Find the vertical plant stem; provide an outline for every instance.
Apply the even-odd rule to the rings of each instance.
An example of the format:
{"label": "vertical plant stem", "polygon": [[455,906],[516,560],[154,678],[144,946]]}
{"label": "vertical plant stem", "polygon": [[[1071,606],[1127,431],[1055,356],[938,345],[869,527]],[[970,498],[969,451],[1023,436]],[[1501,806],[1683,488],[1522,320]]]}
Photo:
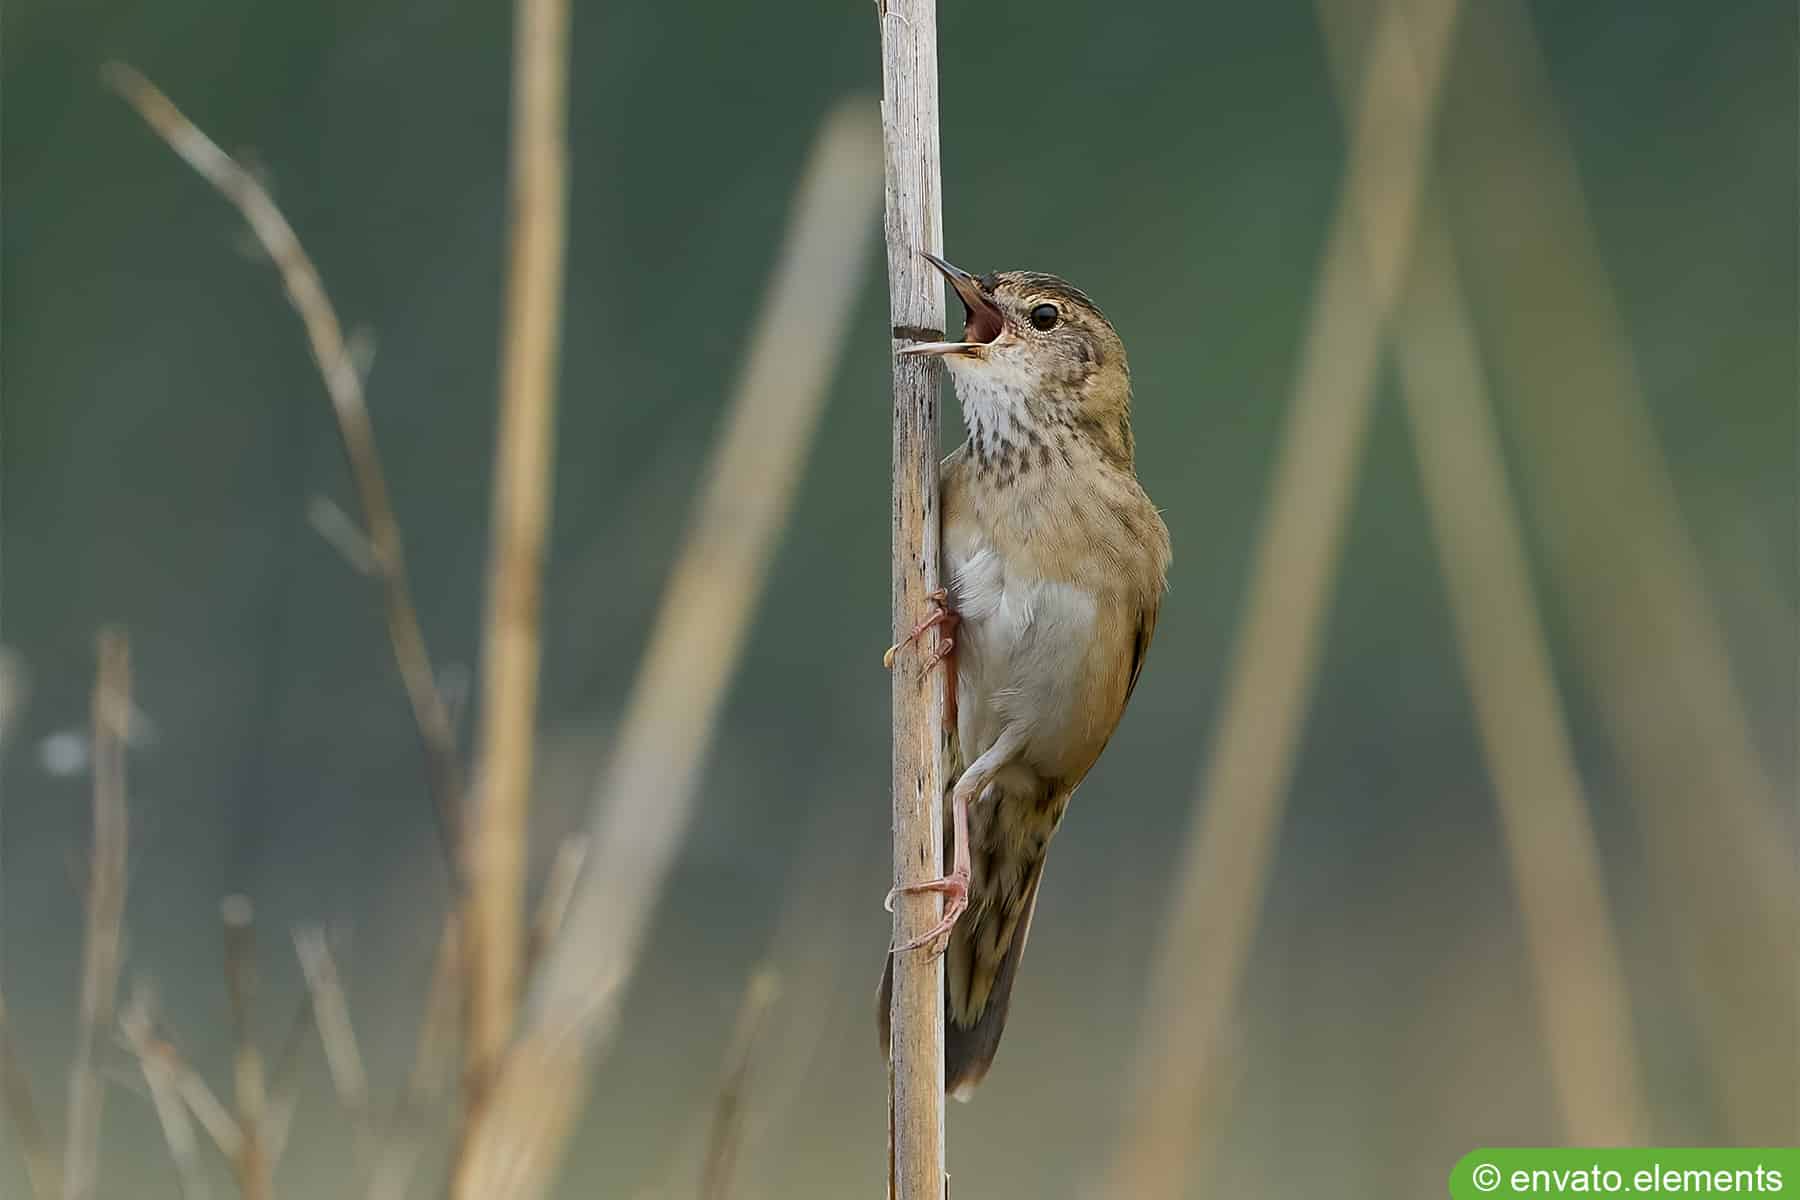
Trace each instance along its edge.
{"label": "vertical plant stem", "polygon": [[469,963],[466,1062],[471,1109],[478,1121],[484,1094],[512,1036],[523,955],[523,894],[539,667],[542,575],[550,512],[554,422],[566,217],[566,86],[569,12],[567,0],[518,0],[514,25],[510,242],[483,659],[481,721],[477,759],[481,777],[465,850]]}
{"label": "vertical plant stem", "polygon": [[267,1145],[267,1090],[264,1060],[255,1042],[253,1020],[256,980],[253,906],[247,897],[233,894],[221,904],[225,938],[225,964],[234,1038],[233,1093],[240,1139],[234,1165],[243,1200],[273,1200],[272,1166]]}
{"label": "vertical plant stem", "polygon": [[106,630],[99,635],[97,675],[92,697],[93,785],[93,845],[86,886],[86,917],[77,1047],[70,1080],[63,1182],[65,1200],[90,1200],[96,1193],[104,1092],[96,1062],[101,1036],[111,1028],[116,997],[126,879],[128,832],[125,786],[125,755],[130,731],[131,670],[128,638],[122,631]]}
{"label": "vertical plant stem", "polygon": [[865,266],[875,195],[877,139],[866,100],[839,103],[825,121],[796,194],[768,293],[759,308],[744,366],[717,437],[607,764],[596,781],[589,818],[589,861],[534,980],[523,1034],[499,1083],[508,1113],[489,1141],[489,1197],[541,1195],[555,1168],[567,1131],[585,1095],[586,1069],[612,1040],[623,990],[636,964],[653,911],[696,807],[696,794],[726,690],[740,659],[821,416]]}
{"label": "vertical plant stem", "polygon": [[[883,0],[877,5],[883,66],[882,106],[886,188],[885,221],[891,320],[896,339],[942,339],[945,318],[941,280],[920,252],[942,253],[941,178],[935,0]],[[944,1004],[942,960],[914,950],[895,957],[890,1019],[890,1200],[937,1200],[945,1193]],[[896,643],[926,614],[926,597],[941,586],[938,409],[940,378],[936,359],[895,358],[893,369],[892,554],[892,621]],[[922,672],[922,645],[903,647],[892,668],[892,765],[893,879],[896,886],[943,873],[942,809],[946,771],[944,671]],[[902,945],[928,930],[940,918],[941,900],[929,892],[901,898],[895,905],[893,944]]]}
{"label": "vertical plant stem", "polygon": [[1322,266],[1289,419],[1255,556],[1221,716],[1196,795],[1196,815],[1177,866],[1177,883],[1151,983],[1148,1012],[1107,1195],[1134,1200],[1162,1200],[1183,1195],[1192,1160],[1211,1151],[1211,1132],[1196,1124],[1226,1054],[1225,1038],[1261,906],[1303,714],[1315,669],[1321,620],[1329,595],[1365,433],[1383,333],[1409,259],[1433,113],[1457,13],[1456,0],[1403,0],[1388,6],[1374,38],[1356,107],[1349,170]]}

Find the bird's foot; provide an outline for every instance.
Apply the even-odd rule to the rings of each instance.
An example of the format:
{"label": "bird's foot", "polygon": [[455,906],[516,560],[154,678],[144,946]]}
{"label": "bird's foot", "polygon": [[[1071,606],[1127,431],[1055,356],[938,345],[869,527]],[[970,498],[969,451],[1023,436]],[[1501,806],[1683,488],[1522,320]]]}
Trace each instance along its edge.
{"label": "bird's foot", "polygon": [[965,868],[952,871],[949,875],[935,879],[897,886],[889,892],[883,906],[891,913],[898,895],[938,892],[944,895],[943,915],[937,924],[923,934],[891,949],[894,954],[930,945],[929,957],[938,957],[947,948],[949,937],[957,921],[967,908],[970,878],[969,871]]}
{"label": "bird's foot", "polygon": [[921,674],[927,673],[948,658],[954,650],[955,642],[951,635],[960,621],[960,616],[949,605],[948,591],[941,588],[926,595],[926,601],[932,608],[930,615],[916,625],[906,637],[888,648],[883,657],[884,667],[891,670],[896,656],[902,648],[913,643],[929,630],[937,627],[941,631],[931,652],[926,657]]}

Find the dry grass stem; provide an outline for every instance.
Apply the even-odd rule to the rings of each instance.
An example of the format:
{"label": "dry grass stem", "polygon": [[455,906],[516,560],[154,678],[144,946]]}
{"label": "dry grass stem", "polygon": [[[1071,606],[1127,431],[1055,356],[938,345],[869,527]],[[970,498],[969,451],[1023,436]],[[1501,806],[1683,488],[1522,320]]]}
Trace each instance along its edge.
{"label": "dry grass stem", "polygon": [[[1525,926],[1550,1066],[1566,1137],[1577,1145],[1640,1144],[1650,1136],[1632,1040],[1631,1008],[1605,893],[1598,848],[1552,668],[1548,642],[1534,601],[1525,549],[1486,392],[1486,379],[1441,206],[1433,196],[1421,210],[1419,244],[1393,328],[1407,417],[1413,429],[1428,510],[1443,566],[1460,649],[1506,837],[1506,847]],[[1365,49],[1354,5],[1340,4],[1321,9],[1338,91],[1348,105]]]}
{"label": "dry grass stem", "polygon": [[791,881],[764,960],[782,981],[781,1004],[770,1020],[752,1107],[745,1113],[744,1143],[750,1148],[738,1173],[746,1192],[758,1193],[762,1177],[783,1157],[782,1138],[807,1129],[804,1099],[811,1091],[811,1074],[836,1020],[867,1021],[868,962],[857,911],[867,895],[867,866],[875,837],[887,848],[886,822],[874,826],[869,810],[838,802],[860,786],[856,775],[819,778],[815,790],[822,799],[810,831],[792,858]]}
{"label": "dry grass stem", "polygon": [[253,1018],[256,983],[253,907],[247,897],[233,894],[220,904],[224,928],[225,970],[230,1003],[234,1046],[233,1063],[233,1099],[239,1139],[233,1166],[243,1200],[273,1200],[272,1166],[265,1141],[267,1118],[267,1090],[263,1057],[255,1044]]}
{"label": "dry grass stem", "polygon": [[178,1174],[184,1200],[205,1200],[209,1192],[200,1159],[194,1123],[180,1089],[178,1071],[171,1061],[173,1054],[155,1033],[154,1000],[147,984],[135,987],[132,1001],[120,1015],[119,1026],[125,1044],[138,1061],[172,1161]]}
{"label": "dry grass stem", "polygon": [[534,976],[548,948],[554,941],[563,924],[587,859],[588,840],[585,834],[571,834],[560,841],[530,928],[525,955],[524,970],[527,981]]}
{"label": "dry grass stem", "polygon": [[363,518],[363,539],[373,556],[381,584],[392,651],[420,733],[449,866],[454,878],[457,869],[463,782],[453,725],[438,687],[411,594],[398,521],[392,509],[354,350],[346,343],[338,317],[317,270],[293,230],[261,182],[217,146],[158,89],[134,69],[114,62],[105,68],[104,78],[170,147],[237,208],[279,272],[288,298],[304,324],[313,356],[331,401]]}
{"label": "dry grass stem", "polygon": [[[478,758],[482,781],[472,807],[469,837],[462,847],[467,884],[463,922],[468,986],[466,1058],[469,1120],[479,1124],[486,1088],[512,1039],[524,952],[523,898],[541,647],[540,598],[549,519],[566,219],[566,88],[569,0],[516,0],[512,103],[509,261],[501,349],[498,443],[496,449],[482,670]],[[466,1174],[458,1169],[453,1194],[472,1200]]]}
{"label": "dry grass stem", "polygon": [[460,988],[461,962],[457,923],[454,916],[447,920],[439,942],[409,1079],[386,1132],[386,1142],[376,1158],[367,1195],[370,1200],[404,1200],[423,1150],[427,1116],[440,1101],[454,1070],[456,1034],[460,1021]]}
{"label": "dry grass stem", "polygon": [[271,1171],[278,1167],[285,1150],[292,1119],[298,1105],[300,1082],[298,1068],[300,1051],[310,1032],[315,1031],[311,991],[304,991],[280,1050],[269,1073],[267,1110],[263,1140]]}
{"label": "dry grass stem", "polygon": [[[942,340],[945,326],[942,280],[921,253],[943,251],[936,0],[883,0],[877,5],[882,61],[882,106],[885,189],[884,223],[892,332],[897,340]],[[942,957],[910,951],[894,956],[889,1025],[889,1200],[938,1200],[945,1195],[944,984]],[[893,373],[891,608],[895,643],[927,613],[926,597],[941,587],[938,406],[941,370],[936,360],[894,356]],[[942,811],[947,765],[945,726],[950,668],[928,673],[921,668],[926,647],[915,641],[902,649],[892,664],[892,878],[896,887],[943,874]],[[928,931],[942,915],[940,898],[920,892],[895,902],[891,944],[905,945]]]}
{"label": "dry grass stem", "polygon": [[235,1163],[241,1152],[243,1137],[235,1117],[195,1070],[177,1055],[172,1046],[165,1042],[160,1047],[175,1078],[176,1086],[185,1104],[206,1131],[221,1155],[229,1162]]}
{"label": "dry grass stem", "polygon": [[1456,0],[1409,0],[1388,5],[1373,40],[1355,112],[1348,177],[1331,231],[1264,524],[1259,537],[1220,719],[1196,796],[1196,816],[1177,866],[1177,884],[1153,975],[1140,1053],[1126,1107],[1123,1137],[1106,1190],[1110,1196],[1143,1200],[1180,1196],[1192,1160],[1210,1152],[1210,1137],[1195,1124],[1219,1057],[1261,906],[1300,724],[1317,659],[1317,644],[1364,436],[1384,328],[1407,267],[1434,111],[1457,13]]}
{"label": "dry grass stem", "polygon": [[608,765],[596,784],[590,811],[589,858],[558,935],[536,974],[521,1038],[498,1086],[508,1099],[493,1102],[507,1113],[488,1150],[483,1196],[541,1196],[560,1155],[562,1140],[584,1097],[588,1065],[611,1038],[624,985],[631,973],[652,910],[694,811],[694,797],[727,683],[734,671],[820,415],[866,259],[864,249],[874,204],[876,140],[864,106],[846,104],[828,118],[799,190],[773,282],[751,338],[748,358],[652,631]]}
{"label": "dry grass stem", "polygon": [[54,1153],[46,1134],[33,1093],[12,1037],[4,996],[0,994],[0,1095],[24,1158],[27,1176],[35,1200],[56,1200],[61,1194],[60,1174]]}
{"label": "dry grass stem", "polygon": [[1732,677],[1723,634],[1645,402],[1628,335],[1590,221],[1576,165],[1525,6],[1501,2],[1472,9],[1471,35],[1485,48],[1457,76],[1451,107],[1461,135],[1450,147],[1443,176],[1463,236],[1457,241],[1472,289],[1486,290],[1500,386],[1526,463],[1524,475],[1555,576],[1572,618],[1573,640],[1637,802],[1652,871],[1683,960],[1678,976],[1690,987],[1733,1142],[1769,1145],[1792,1140],[1800,1113],[1791,1055],[1770,1050],[1793,1042],[1797,1005],[1793,917],[1797,897],[1793,837],[1776,815],[1777,789],[1757,755],[1745,706]]}
{"label": "dry grass stem", "polygon": [[704,1155],[699,1200],[728,1200],[733,1195],[737,1164],[744,1137],[745,1118],[752,1071],[768,1015],[781,990],[777,974],[766,967],[755,972],[746,990],[727,1054]]}
{"label": "dry grass stem", "polygon": [[127,878],[128,823],[125,790],[126,754],[132,713],[129,644],[123,632],[108,629],[99,635],[97,675],[92,695],[93,793],[92,854],[85,887],[86,911],[77,1047],[69,1084],[66,1141],[62,1177],[64,1200],[90,1200],[96,1194],[104,1089],[96,1065],[102,1039],[112,1027],[122,940],[121,930]]}
{"label": "dry grass stem", "polygon": [[1402,388],[1488,766],[1494,784],[1547,1037],[1550,1066],[1567,1139],[1576,1145],[1637,1145],[1650,1137],[1632,1041],[1631,1009],[1602,877],[1598,848],[1531,588],[1526,556],[1485,394],[1485,380],[1441,215],[1428,210],[1397,332]]}
{"label": "dry grass stem", "polygon": [[368,1086],[362,1058],[350,1018],[347,999],[323,929],[316,926],[295,930],[294,941],[311,1000],[311,1008],[337,1098],[361,1140],[367,1133]]}

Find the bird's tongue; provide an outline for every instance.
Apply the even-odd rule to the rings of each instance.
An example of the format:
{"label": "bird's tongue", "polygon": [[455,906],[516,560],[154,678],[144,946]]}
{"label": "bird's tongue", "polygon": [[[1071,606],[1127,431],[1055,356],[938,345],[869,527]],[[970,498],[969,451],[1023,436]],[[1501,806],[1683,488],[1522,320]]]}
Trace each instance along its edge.
{"label": "bird's tongue", "polygon": [[998,337],[1002,329],[1002,323],[999,313],[988,303],[970,304],[964,300],[966,318],[963,340],[969,343],[991,343]]}

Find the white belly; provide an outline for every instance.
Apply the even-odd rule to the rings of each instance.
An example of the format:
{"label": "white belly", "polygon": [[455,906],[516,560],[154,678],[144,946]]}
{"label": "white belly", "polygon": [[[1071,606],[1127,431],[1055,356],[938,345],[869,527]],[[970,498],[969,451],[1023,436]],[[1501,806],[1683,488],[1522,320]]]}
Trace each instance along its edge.
{"label": "white belly", "polygon": [[965,763],[989,749],[1008,725],[1019,725],[1025,741],[1020,759],[1044,774],[1054,773],[1071,745],[1072,724],[1080,711],[1084,660],[1091,642],[1097,604],[1092,593],[1069,583],[1022,577],[1011,571],[985,538],[972,533],[947,540],[945,551],[954,605],[962,621],[957,632],[958,728]]}

